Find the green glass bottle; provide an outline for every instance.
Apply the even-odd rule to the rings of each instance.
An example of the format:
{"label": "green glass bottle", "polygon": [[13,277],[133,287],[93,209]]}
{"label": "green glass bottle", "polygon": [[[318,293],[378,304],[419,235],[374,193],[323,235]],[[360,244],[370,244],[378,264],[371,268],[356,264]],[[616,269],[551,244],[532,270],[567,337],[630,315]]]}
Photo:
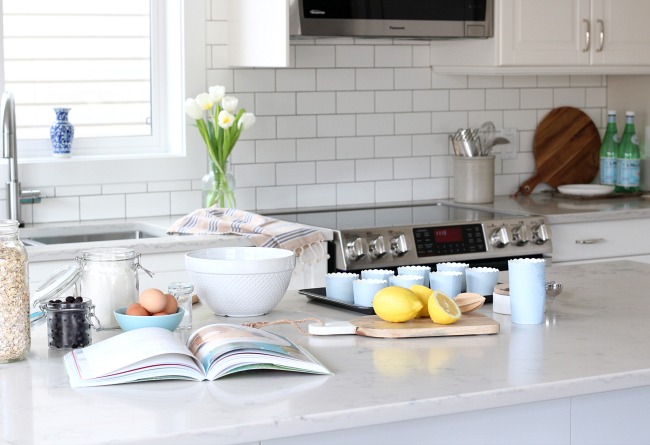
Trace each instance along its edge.
{"label": "green glass bottle", "polygon": [[612,110],[608,110],[608,114],[606,131],[603,138],[600,150],[600,183],[606,185],[615,185],[617,176],[617,163],[618,149],[620,141],[620,136],[618,135],[616,119],[616,111]]}
{"label": "green glass bottle", "polygon": [[638,139],[635,129],[635,113],[632,111],[626,111],[626,123],[621,141],[618,149],[617,164],[617,178],[615,192],[630,193],[640,191],[640,152]]}

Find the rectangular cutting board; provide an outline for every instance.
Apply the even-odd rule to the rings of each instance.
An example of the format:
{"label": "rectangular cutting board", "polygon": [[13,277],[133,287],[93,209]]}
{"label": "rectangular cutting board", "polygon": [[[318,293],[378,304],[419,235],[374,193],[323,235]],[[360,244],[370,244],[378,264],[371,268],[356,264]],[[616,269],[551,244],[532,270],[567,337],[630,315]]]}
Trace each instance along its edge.
{"label": "rectangular cutting board", "polygon": [[401,323],[395,323],[384,321],[375,315],[356,318],[347,321],[356,328],[353,332],[358,335],[381,338],[407,338],[453,336],[496,334],[500,329],[500,324],[491,318],[479,313],[470,312],[465,314],[455,323],[447,325],[436,324],[429,318],[420,318]]}

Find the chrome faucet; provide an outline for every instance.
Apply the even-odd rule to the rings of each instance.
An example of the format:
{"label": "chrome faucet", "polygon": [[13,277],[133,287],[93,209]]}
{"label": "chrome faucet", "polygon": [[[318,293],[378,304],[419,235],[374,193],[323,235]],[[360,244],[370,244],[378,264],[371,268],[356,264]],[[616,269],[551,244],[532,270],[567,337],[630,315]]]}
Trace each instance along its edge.
{"label": "chrome faucet", "polygon": [[18,176],[15,109],[15,104],[12,92],[5,92],[2,96],[0,107],[0,119],[2,122],[2,157],[8,159],[9,175],[6,185],[7,189],[7,218],[18,221],[20,226],[24,225],[21,216],[21,202],[28,203],[39,203],[42,197],[40,190],[34,190],[22,191]]}

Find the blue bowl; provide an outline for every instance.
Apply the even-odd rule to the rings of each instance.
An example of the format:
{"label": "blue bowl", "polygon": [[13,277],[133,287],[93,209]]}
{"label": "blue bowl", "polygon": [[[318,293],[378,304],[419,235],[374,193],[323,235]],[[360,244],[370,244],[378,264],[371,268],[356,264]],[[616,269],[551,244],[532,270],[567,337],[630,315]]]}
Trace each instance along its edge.
{"label": "blue bowl", "polygon": [[184,313],[184,308],[178,308],[177,312],[173,314],[158,316],[142,316],[126,315],[126,311],[127,307],[120,307],[114,311],[114,315],[119,325],[124,331],[128,331],[141,328],[152,327],[159,327],[174,331],[181,323]]}

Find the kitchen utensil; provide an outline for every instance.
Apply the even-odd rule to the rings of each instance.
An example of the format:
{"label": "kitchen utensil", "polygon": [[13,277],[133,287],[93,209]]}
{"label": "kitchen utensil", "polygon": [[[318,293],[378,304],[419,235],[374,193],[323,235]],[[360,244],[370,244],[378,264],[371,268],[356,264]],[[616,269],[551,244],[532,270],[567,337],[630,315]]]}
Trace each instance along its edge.
{"label": "kitchen utensil", "polygon": [[481,125],[477,131],[477,134],[480,141],[481,156],[487,156],[491,153],[494,142],[496,130],[493,122],[487,121]]}
{"label": "kitchen utensil", "polygon": [[454,300],[463,314],[470,312],[481,307],[485,303],[486,299],[484,296],[474,293],[462,293],[455,296]]}
{"label": "kitchen utensil", "polygon": [[429,317],[415,319],[401,323],[394,323],[385,321],[374,315],[356,318],[348,321],[341,321],[322,323],[313,323],[309,325],[309,333],[313,335],[334,335],[353,334],[370,337],[385,338],[404,338],[473,335],[494,334],[499,333],[500,327],[498,322],[482,314],[473,312],[464,314],[457,322],[449,325],[434,324]]}
{"label": "kitchen utensil", "polygon": [[600,135],[593,121],[581,110],[571,107],[560,107],[554,109],[543,118],[536,130],[533,143],[533,152],[536,164],[536,173],[521,185],[515,195],[529,195],[539,183],[543,182],[555,187],[566,184],[582,184],[591,182],[598,172],[599,164]]}

